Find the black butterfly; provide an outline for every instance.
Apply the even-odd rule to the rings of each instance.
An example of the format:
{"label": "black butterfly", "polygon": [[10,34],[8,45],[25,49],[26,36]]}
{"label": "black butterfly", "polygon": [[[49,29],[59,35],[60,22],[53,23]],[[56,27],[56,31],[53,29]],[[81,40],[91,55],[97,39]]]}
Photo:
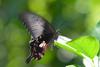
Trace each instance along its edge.
{"label": "black butterfly", "polygon": [[44,54],[45,51],[48,45],[49,44],[53,41],[55,40],[53,39],[57,39],[58,36],[54,28],[49,24],[47,20],[46,20],[40,16],[34,13],[29,12],[25,12],[21,14],[21,17],[22,23],[23,21],[26,27],[29,31],[32,36],[32,40],[31,38],[29,45],[30,43],[30,49],[31,53],[29,57],[27,58],[26,63],[29,63],[32,58],[34,58],[36,60],[40,60]]}

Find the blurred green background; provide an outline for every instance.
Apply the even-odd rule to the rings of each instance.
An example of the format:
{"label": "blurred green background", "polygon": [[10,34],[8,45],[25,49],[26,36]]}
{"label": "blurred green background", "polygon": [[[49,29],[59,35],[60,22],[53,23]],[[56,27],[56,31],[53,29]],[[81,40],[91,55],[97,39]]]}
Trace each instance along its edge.
{"label": "blurred green background", "polygon": [[[68,37],[73,39],[83,35],[92,35],[96,37],[100,40],[100,24],[97,26],[96,26],[98,22],[99,24],[100,18],[100,0],[0,0],[0,67],[64,67],[68,64],[71,64],[73,60],[74,55],[68,52],[65,52],[63,49],[59,49],[55,47],[54,46],[53,50],[49,49],[46,51],[44,58],[39,61],[32,61],[31,63],[27,64],[25,62],[26,59],[29,54],[29,47],[28,43],[30,39],[30,35],[27,30],[19,19],[18,17],[21,12],[29,10],[28,11],[34,12],[42,16],[52,24],[56,29],[60,31],[60,34]],[[77,60],[74,61],[77,62]]]}

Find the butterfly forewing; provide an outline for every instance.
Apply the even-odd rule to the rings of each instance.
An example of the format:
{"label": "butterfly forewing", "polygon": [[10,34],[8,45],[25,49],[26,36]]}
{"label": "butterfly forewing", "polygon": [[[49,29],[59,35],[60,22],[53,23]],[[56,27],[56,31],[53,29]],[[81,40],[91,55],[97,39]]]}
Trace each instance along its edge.
{"label": "butterfly forewing", "polygon": [[43,20],[38,16],[32,13],[31,13],[26,12],[22,14],[21,17],[21,18],[24,22],[24,23],[33,37],[33,38],[37,38],[39,36],[43,33],[45,21]]}

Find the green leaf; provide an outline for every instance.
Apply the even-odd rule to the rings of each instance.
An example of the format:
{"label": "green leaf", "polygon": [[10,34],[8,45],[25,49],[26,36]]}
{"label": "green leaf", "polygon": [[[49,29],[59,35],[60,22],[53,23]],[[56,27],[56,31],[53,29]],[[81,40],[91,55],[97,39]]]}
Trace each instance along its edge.
{"label": "green leaf", "polygon": [[77,53],[83,56],[84,55],[92,59],[95,57],[93,56],[96,56],[99,50],[99,39],[98,41],[95,37],[89,36],[85,36],[78,38],[67,43],[69,45],[73,48],[77,50]]}
{"label": "green leaf", "polygon": [[65,66],[68,67],[77,67],[74,65],[67,65],[69,66]]}
{"label": "green leaf", "polygon": [[[88,57],[92,59],[96,56],[99,50],[99,39],[98,41],[95,37],[89,36],[84,36],[79,38],[78,38],[71,41],[67,39],[69,38],[65,37],[67,38],[63,37],[63,38],[58,37],[58,40],[54,42],[56,46],[57,46],[66,50],[67,51],[69,51],[79,55],[85,58]],[[67,40],[68,40],[68,41],[67,42]]]}

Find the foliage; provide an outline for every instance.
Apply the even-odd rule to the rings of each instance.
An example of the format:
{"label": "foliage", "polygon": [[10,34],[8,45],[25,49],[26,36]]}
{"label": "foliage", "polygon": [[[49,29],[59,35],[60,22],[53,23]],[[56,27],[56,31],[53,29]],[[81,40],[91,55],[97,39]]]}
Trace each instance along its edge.
{"label": "foliage", "polygon": [[[82,63],[81,62],[82,58],[80,58],[80,55],[83,56],[83,54],[89,58],[94,58],[95,55],[100,58],[100,50],[99,53],[98,50],[98,40],[100,40],[100,22],[99,24],[100,18],[100,0],[0,0],[0,67],[64,67],[68,65],[74,64],[74,66],[79,67],[81,66],[82,67]],[[73,40],[70,43],[69,41],[69,45],[73,46],[76,51],[77,48],[77,51],[73,53],[78,54],[78,58],[77,58],[69,51],[70,49],[68,46],[68,42],[67,45],[67,49],[69,50],[61,50],[64,48],[66,49],[66,47],[57,48],[54,47],[53,50],[49,49],[46,52],[43,58],[39,61],[34,61],[34,60],[29,64],[25,64],[25,58],[26,60],[28,53],[29,55],[29,47],[28,43],[30,39],[30,35],[19,19],[19,14],[23,12],[24,11],[29,11],[34,12],[42,16],[50,22],[56,29],[60,31],[61,35],[67,36]],[[78,46],[74,45],[78,42],[79,44],[80,42],[79,46],[82,47],[86,47],[84,49],[82,48],[82,51]],[[86,46],[83,45],[84,43],[87,44],[86,41],[87,39],[89,44],[90,42],[91,44],[91,46],[86,45]],[[57,46],[60,45],[60,46],[64,44],[56,44]],[[82,37],[83,35],[87,35],[86,37]],[[94,49],[94,42],[97,46],[96,45]],[[81,41],[83,41],[84,40],[83,44]],[[90,49],[90,47],[93,47],[93,48]],[[93,37],[91,37],[92,34]],[[81,37],[83,38],[78,38]],[[83,52],[85,51],[86,53]],[[89,34],[90,36],[88,36]],[[96,36],[96,40],[95,38]],[[71,51],[73,51],[72,49]],[[93,41],[90,41],[91,40]],[[87,52],[88,51],[90,52]],[[84,67],[84,64],[83,66]]]}

